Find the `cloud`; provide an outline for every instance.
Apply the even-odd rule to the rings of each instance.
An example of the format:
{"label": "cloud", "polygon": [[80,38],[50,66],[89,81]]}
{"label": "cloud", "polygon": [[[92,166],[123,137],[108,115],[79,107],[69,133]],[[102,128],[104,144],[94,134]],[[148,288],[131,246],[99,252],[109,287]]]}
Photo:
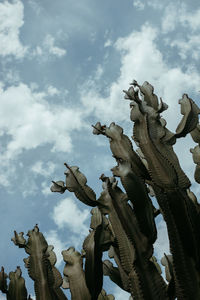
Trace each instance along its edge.
{"label": "cloud", "polygon": [[7,1],[0,3],[0,41],[1,39],[0,48],[0,55],[3,56],[12,55],[16,57],[14,58],[23,58],[27,50],[27,47],[23,46],[20,40],[20,28],[23,26],[24,22],[23,17],[24,19],[24,7],[22,2],[18,0],[17,0],[12,3],[11,3]]}
{"label": "cloud", "polygon": [[56,87],[49,85],[47,89],[47,93],[51,96],[56,96],[60,94],[60,92]]}
{"label": "cloud", "polygon": [[148,24],[145,24],[140,31],[133,31],[130,35],[118,39],[115,44],[115,49],[121,54],[121,61],[120,74],[116,81],[112,82],[108,90],[108,96],[104,97],[101,95],[98,89],[98,83],[93,79],[87,81],[81,89],[81,99],[82,103],[87,109],[88,114],[94,114],[96,118],[103,122],[110,122],[114,120],[123,121],[127,121],[127,115],[129,115],[129,106],[127,102],[123,100],[123,89],[128,89],[128,84],[132,79],[136,79],[141,85],[145,80],[150,82],[155,88],[155,92],[160,96],[169,104],[169,109],[165,113],[165,115],[171,117],[170,127],[174,130],[178,123],[178,120],[172,116],[175,110],[179,118],[180,115],[179,110],[178,99],[180,99],[183,93],[197,92],[199,88],[200,77],[198,73],[195,69],[188,68],[185,66],[186,71],[184,73],[181,68],[170,66],[164,59],[157,45],[157,40],[160,34],[158,30]]}
{"label": "cloud", "polygon": [[197,61],[199,60],[200,56],[200,35],[189,35],[185,37],[187,38],[176,39],[172,40],[170,44],[171,47],[176,47],[178,50],[178,54],[180,55],[181,59],[185,60],[187,58],[191,58]]}
{"label": "cloud", "polygon": [[145,6],[144,2],[143,2],[140,0],[134,0],[133,2],[133,6],[138,10],[140,10],[138,11],[144,10]]}
{"label": "cloud", "polygon": [[33,91],[26,85],[21,83],[17,86],[12,86],[0,92],[1,105],[0,118],[0,130],[2,134],[7,134],[10,138],[5,152],[0,154],[7,159],[11,159],[24,150],[33,149],[41,145],[48,143],[53,144],[52,151],[59,151],[70,152],[72,149],[72,143],[70,135],[70,132],[76,129],[80,129],[82,125],[81,116],[81,112],[75,109],[70,108],[66,108],[62,106],[50,104],[46,101],[46,94],[42,92],[41,93]]}
{"label": "cloud", "polygon": [[69,229],[75,234],[81,235],[79,237],[79,239],[84,236],[88,234],[88,228],[85,224],[86,220],[88,220],[90,213],[88,209],[86,209],[80,210],[78,206],[74,200],[72,198],[68,197],[59,202],[54,208],[53,212],[52,217],[56,225],[60,228],[65,228],[65,227]]}
{"label": "cloud", "polygon": [[180,22],[183,26],[184,26],[188,28],[189,26],[191,30],[195,31],[200,29],[200,9],[198,9],[194,11],[190,12],[188,8],[189,7],[183,6],[183,8],[179,16]]}
{"label": "cloud", "polygon": [[56,230],[51,230],[47,233],[44,233],[45,238],[47,241],[48,245],[52,245],[54,246],[54,250],[53,250],[55,253],[57,258],[57,262],[56,265],[59,266],[60,266],[63,261],[63,258],[61,252],[67,248],[66,243],[62,242],[60,239]]}
{"label": "cloud", "polygon": [[53,162],[49,161],[48,162],[44,164],[45,163],[41,161],[37,161],[31,168],[32,171],[37,175],[41,175],[45,177],[49,177],[54,171],[56,166]]}
{"label": "cloud", "polygon": [[200,29],[200,9],[195,10],[191,11],[191,10],[185,3],[177,2],[170,2],[166,4],[162,18],[162,28],[164,33],[168,33],[175,30],[178,26],[182,26],[186,32],[184,32],[184,36],[189,30],[193,32],[194,32]]}
{"label": "cloud", "polygon": [[177,25],[179,20],[178,18],[178,14],[177,9],[179,10],[179,7],[176,7],[176,4],[172,3],[171,3],[165,8],[164,13],[162,20],[162,29],[164,33],[168,33],[172,31],[176,28]]}
{"label": "cloud", "polygon": [[28,3],[33,10],[36,14],[36,15],[40,15],[43,10],[42,6],[39,5],[39,3],[33,0],[28,0]]}
{"label": "cloud", "polygon": [[[98,83],[95,79],[91,79],[85,83],[81,90],[81,100],[83,105],[87,108],[86,112],[90,115],[94,115],[96,119],[108,125],[113,121],[120,123],[123,122],[123,127],[132,126],[128,117],[129,113],[129,103],[123,100],[122,89],[128,89],[128,84],[132,79],[136,79],[141,84],[145,81],[150,82],[155,88],[155,93],[163,99],[169,106],[168,110],[163,113],[163,117],[167,120],[167,128],[174,132],[178,125],[182,117],[180,113],[180,106],[178,102],[183,93],[192,94],[198,96],[200,76],[196,69],[184,64],[184,72],[181,67],[175,67],[166,61],[158,47],[157,40],[161,37],[160,32],[149,24],[145,24],[140,31],[134,31],[126,37],[120,38],[115,42],[115,49],[121,54],[121,61],[120,74],[117,79],[109,85],[107,96],[103,96],[99,91],[98,87]],[[176,151],[186,173],[190,175],[193,168],[192,156],[189,150],[194,145],[190,138],[177,140]],[[184,143],[184,149],[188,149],[187,159],[185,161],[185,152],[181,151]]]}
{"label": "cloud", "polygon": [[159,10],[163,9],[163,6],[164,8],[166,4],[165,4],[163,0],[162,2],[158,0],[149,0],[148,2],[147,0],[147,5],[155,10]]}
{"label": "cloud", "polygon": [[105,48],[111,46],[112,45],[112,41],[109,39],[108,38],[104,44],[104,46]]}
{"label": "cloud", "polygon": [[[63,57],[67,53],[66,49],[59,47],[55,45],[57,39],[50,34],[47,34],[44,39],[43,43],[35,48],[32,52],[33,57],[36,56],[40,57],[44,59],[47,59],[47,55],[50,56],[54,56],[59,58]],[[59,36],[59,31],[58,34]]]}
{"label": "cloud", "polygon": [[55,39],[52,35],[48,34],[49,35],[46,35],[44,42],[44,47],[49,53],[58,57],[61,57],[65,55],[66,54],[66,50],[57,46],[55,46]]}
{"label": "cloud", "polygon": [[[0,137],[1,141],[0,160],[1,169],[0,174],[0,183],[5,186],[8,186],[9,180],[12,176],[17,163],[16,159],[22,152],[34,149],[40,146],[50,145],[52,152],[71,152],[73,148],[73,144],[71,135],[74,130],[80,130],[86,126],[82,116],[83,112],[78,108],[72,108],[61,105],[50,104],[47,100],[49,96],[49,92],[39,92],[20,82],[18,85],[5,88],[1,87],[0,94],[1,107],[0,116]],[[48,162],[45,166],[42,162],[38,161],[36,165],[32,166],[32,170],[35,174],[39,174],[43,176],[47,176],[48,172],[53,172],[54,166],[52,162]]]}
{"label": "cloud", "polygon": [[115,286],[115,288],[113,292],[114,297],[115,295],[115,300],[122,300],[126,299],[128,300],[130,296],[131,295],[127,292],[123,290],[117,286]]}
{"label": "cloud", "polygon": [[48,196],[52,193],[49,186],[49,180],[48,182],[44,181],[41,183],[41,191],[44,196]]}

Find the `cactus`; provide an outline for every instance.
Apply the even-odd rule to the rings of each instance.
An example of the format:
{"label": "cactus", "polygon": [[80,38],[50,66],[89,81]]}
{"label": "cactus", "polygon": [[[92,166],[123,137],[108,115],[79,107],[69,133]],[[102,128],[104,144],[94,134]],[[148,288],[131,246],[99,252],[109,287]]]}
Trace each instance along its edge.
{"label": "cactus", "polygon": [[[199,204],[196,197],[190,189],[191,184],[189,179],[183,171],[173,147],[177,139],[184,137],[190,133],[194,141],[198,144],[194,149],[190,149],[196,168],[194,176],[196,182],[200,184],[200,125],[198,121],[199,108],[185,93],[179,102],[183,116],[174,133],[167,129],[165,120],[160,114],[169,107],[154,94],[154,87],[146,81],[141,87],[134,79],[128,91],[124,90],[126,100],[130,100],[130,117],[133,124],[133,139],[138,148],[135,152],[131,140],[123,133],[123,129],[113,122],[108,127],[98,122],[93,127],[93,134],[108,137],[112,154],[118,164],[111,169],[113,177],[106,177],[103,173],[100,177],[103,189],[98,199],[95,193],[87,184],[87,179],[77,166],[70,166],[66,163],[65,181],[52,181],[51,191],[62,194],[68,191],[73,192],[78,200],[91,207],[91,217],[90,232],[83,242],[81,254],[72,247],[62,251],[64,263],[63,278],[55,266],[56,258],[52,245],[48,245],[37,225],[33,229],[28,231],[28,240],[24,239],[23,232],[18,234],[15,230],[12,240],[19,248],[24,248],[29,257],[23,260],[33,281],[37,300],[63,300],[67,298],[61,288],[70,288],[71,300],[89,300],[114,299],[113,295],[107,295],[103,288],[103,276],[107,276],[122,289],[130,293],[130,299],[143,300],[171,300],[175,299],[186,300],[200,300],[200,238],[199,233],[200,223]],[[2,266],[0,274],[0,290],[6,294],[8,300],[21,300],[29,299],[20,267],[14,272],[9,273],[10,284],[6,285],[8,277]],[[154,255],[153,246],[157,238],[157,232],[155,218],[161,213],[167,227],[170,246],[170,253],[164,254],[161,263],[165,269],[166,281],[164,280],[159,262]],[[156,197],[160,209],[155,209],[151,199],[152,195]],[[110,259],[102,260],[103,252],[107,252]],[[124,191],[119,186],[115,177],[119,178]]]}

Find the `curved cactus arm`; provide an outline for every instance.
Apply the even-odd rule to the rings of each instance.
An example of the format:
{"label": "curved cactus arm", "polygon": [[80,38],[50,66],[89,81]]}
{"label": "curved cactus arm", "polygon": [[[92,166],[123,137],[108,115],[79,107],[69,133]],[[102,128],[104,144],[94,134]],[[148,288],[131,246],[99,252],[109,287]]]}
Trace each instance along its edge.
{"label": "curved cactus arm", "polygon": [[8,292],[7,281],[8,275],[4,272],[4,268],[2,265],[0,273],[0,291],[2,291],[2,293],[6,293]]}
{"label": "curved cactus arm", "polygon": [[[98,230],[99,233],[95,235],[96,245],[101,251],[108,251],[110,247],[114,242],[114,238],[113,233],[111,229],[109,221],[105,216],[101,214],[101,212],[98,207],[96,207],[92,209],[90,213],[92,214],[90,228],[95,230],[99,229]],[[98,240],[97,238],[98,236]]]}
{"label": "curved cactus arm", "polygon": [[199,144],[200,146],[200,124],[198,123],[195,129],[194,129],[190,132],[191,136],[194,141],[195,142]]}
{"label": "curved cactus arm", "polygon": [[102,257],[103,251],[107,251],[113,242],[112,234],[109,229],[108,221],[105,216],[102,215],[97,206],[91,210],[92,217],[91,218],[91,228],[94,228],[89,234],[84,241],[83,245],[83,249],[85,254],[84,256],[86,260],[85,263],[85,273],[86,283],[91,295],[92,300],[96,300],[102,289],[103,281],[103,272]]}
{"label": "curved cactus arm", "polygon": [[199,145],[195,146],[196,147],[190,149],[190,151],[192,154],[194,163],[196,164],[196,167],[194,175],[195,181],[200,184],[200,146]]}
{"label": "curved cactus arm", "polygon": [[102,215],[98,207],[95,207],[91,209],[90,214],[92,215],[91,218],[90,228],[92,229],[96,229],[100,224],[101,226],[102,220]]}
{"label": "curved cactus arm", "polygon": [[87,180],[84,174],[80,172],[78,167],[76,166],[69,167],[65,162],[65,166],[67,167],[68,171],[65,172],[66,178],[66,187],[70,192],[74,192],[75,195],[79,200],[87,205],[94,207],[97,205],[96,198],[96,196],[93,190],[86,184],[87,182]]}
{"label": "curved cactus arm", "polygon": [[153,262],[159,274],[162,274],[162,271],[160,266],[158,262],[157,263],[157,258],[154,256],[153,255],[150,259],[151,262]]}
{"label": "curved cactus arm", "polygon": [[137,85],[139,88],[142,95],[143,100],[147,103],[148,106],[153,107],[156,111],[161,108],[159,108],[158,98],[154,93],[154,87],[146,81],[145,81],[142,86],[141,86],[137,84]]}
{"label": "curved cactus arm", "polygon": [[96,300],[97,300],[98,296],[101,291],[103,283],[103,276],[102,255],[102,249],[100,248],[99,241],[102,229],[102,225],[99,225],[95,230],[91,231],[84,241],[83,246],[83,248],[85,252],[85,277],[87,286],[90,292],[91,298],[91,299]]}
{"label": "curved cactus arm", "polygon": [[174,277],[173,266],[172,255],[167,255],[165,253],[163,258],[162,256],[161,263],[165,268],[165,276],[167,281],[170,282],[173,277]]}
{"label": "curved cactus arm", "polygon": [[71,299],[74,300],[91,300],[91,296],[87,287],[85,279],[85,275],[82,267],[83,265],[83,259],[80,253],[76,251],[74,247],[70,247],[69,249],[62,251],[63,258],[66,263],[63,273],[68,278],[71,295]]}
{"label": "curved cactus arm", "polygon": [[[54,247],[48,245],[43,235],[39,230],[38,226],[36,225],[33,230],[29,230],[27,236],[28,234],[28,241],[25,243],[24,239],[20,240],[23,237],[15,233],[15,238],[12,238],[16,245],[24,247],[26,252],[30,255],[28,258],[24,259],[25,265],[28,269],[28,273],[30,277],[34,280],[34,285],[36,297],[41,300],[57,300],[59,299],[56,295],[56,291],[58,290],[62,283],[62,279],[59,275],[54,266],[56,259],[52,251]],[[60,299],[67,299],[65,298],[63,293],[63,298]]]}
{"label": "curved cactus arm", "polygon": [[[147,170],[145,166],[142,162],[137,154],[133,149],[132,143],[131,142],[129,138],[124,134],[123,133],[123,129],[118,125],[116,125],[113,121],[108,128],[105,125],[100,128],[102,128],[99,134],[101,133],[102,134],[109,138],[110,146],[113,156],[117,159],[122,159],[131,163],[133,171],[139,176],[143,178],[151,180]],[[99,127],[95,127],[101,122],[98,122],[94,127],[96,131],[95,130],[95,133],[101,125],[99,125]]]}
{"label": "curved cactus arm", "polygon": [[135,214],[141,231],[149,240],[150,244],[154,243],[157,237],[157,232],[154,219],[154,213],[153,206],[151,200],[148,195],[148,191],[144,182],[140,177],[136,176],[132,170],[130,163],[126,161],[120,160],[117,167],[111,169],[114,176],[119,176],[121,180],[123,186],[127,194],[128,199],[132,202]]}
{"label": "curved cactus arm", "polygon": [[52,270],[54,281],[53,287],[54,293],[57,298],[55,299],[62,300],[67,300],[67,298],[60,287],[61,287],[63,283],[63,279],[60,273],[56,267],[55,266],[57,260],[55,252],[53,251],[54,247],[55,246],[50,245],[49,244],[45,254],[50,262]]}
{"label": "curved cactus arm", "polygon": [[[153,299],[151,300],[160,299],[167,300],[166,287],[162,278],[156,269],[153,263],[148,260],[152,255],[152,245],[149,245],[147,238],[139,231],[138,225],[131,207],[127,206],[125,197],[123,192],[117,187],[116,183],[112,178],[110,179],[103,177],[104,184],[103,185],[104,189],[99,200],[100,204],[104,204],[107,209],[107,212],[116,238],[119,252],[120,263],[124,271],[127,275],[131,293],[132,296],[141,299]],[[145,289],[141,288],[145,285]],[[105,214],[106,210],[104,210]]]}
{"label": "curved cactus arm", "polygon": [[58,192],[62,194],[64,193],[67,188],[66,189],[65,185],[63,181],[52,181],[53,184],[50,188],[51,191],[54,192]]}
{"label": "curved cactus arm", "polygon": [[200,110],[193,100],[189,98],[187,94],[185,94],[181,97],[183,98],[179,100],[179,104],[181,105],[181,114],[184,115],[176,130],[176,137],[184,137],[190,132],[194,130],[197,125],[198,121],[198,114],[200,114]]}
{"label": "curved cactus arm", "polygon": [[68,299],[62,290],[61,287],[63,283],[63,279],[60,273],[56,267],[54,266],[52,266],[52,269],[54,280],[53,288],[55,297],[56,300],[68,300]]}
{"label": "curved cactus arm", "polygon": [[196,165],[194,176],[195,181],[200,184],[200,165]]}
{"label": "curved cactus arm", "polygon": [[193,160],[196,165],[194,176],[195,181],[200,184],[200,124],[198,123],[194,130],[190,132],[191,135],[194,142],[198,143],[198,145],[192,149],[190,149],[191,154],[192,152]]}
{"label": "curved cactus arm", "polygon": [[[103,201],[102,197],[108,201],[110,195],[111,200],[111,204],[109,204],[109,216],[118,244],[121,263],[124,271],[128,274],[131,293],[132,296],[139,297],[138,299],[146,299],[148,294],[149,299],[167,299],[166,286],[162,278],[156,269],[153,263],[149,260],[152,255],[152,245],[149,244],[147,239],[140,231],[132,209],[128,205],[123,192],[118,188],[115,181],[112,182],[105,178],[103,178],[105,182],[104,192],[101,194],[100,201]],[[115,228],[119,230],[120,226],[123,228],[125,234],[131,243],[126,242],[125,238],[121,238],[122,232],[118,232]],[[145,290],[140,287],[144,285],[145,286]],[[131,245],[133,246],[131,250]]]}
{"label": "curved cactus arm", "polygon": [[196,147],[195,145],[195,147],[190,149],[190,150],[193,155],[193,159],[194,163],[200,165],[200,148],[198,144]]}
{"label": "curved cactus arm", "polygon": [[[134,249],[140,249],[139,252],[143,255],[147,257],[151,257],[152,255],[152,246],[148,241],[147,237],[144,236],[140,230],[138,224],[135,214],[133,210],[129,204],[127,202],[128,199],[126,194],[122,192],[122,191],[117,185],[117,181],[113,181],[113,183],[112,183],[108,181],[107,184],[107,190],[112,202],[113,208],[111,211],[115,212],[120,223],[123,229],[129,240],[134,247]],[[138,258],[136,253],[134,255],[135,257],[133,261]],[[113,228],[114,230],[114,225]],[[116,237],[117,239],[117,234]]]}
{"label": "curved cactus arm", "polygon": [[168,291],[169,299],[172,300],[176,299],[175,279],[174,275],[173,266],[172,255],[168,255],[164,254],[164,256],[161,260],[161,264],[165,267],[165,272],[166,280],[169,282],[168,287]]}
{"label": "curved cactus arm", "polygon": [[148,170],[152,179],[152,181],[162,188],[169,189],[177,187],[177,185],[183,188],[188,188],[191,184],[189,180],[181,168],[177,157],[172,147],[174,143],[174,135],[166,128],[166,124],[165,120],[161,118],[159,114],[159,110],[156,110],[153,106],[147,105],[147,101],[142,101],[138,104],[136,101],[132,101],[130,107],[131,105],[131,119],[134,123],[133,137],[135,141],[140,148],[144,156],[148,163]]}
{"label": "curved cactus arm", "polygon": [[130,286],[129,279],[127,274],[124,270],[121,263],[120,258],[119,249],[115,247],[111,246],[108,252],[109,258],[114,259],[116,264],[117,264],[120,275],[121,280],[123,288],[126,291],[130,291]]}
{"label": "curved cactus arm", "polygon": [[129,285],[125,286],[124,285],[121,278],[119,268],[113,266],[112,262],[108,260],[104,260],[103,263],[103,273],[105,276],[109,276],[110,279],[121,288],[126,291],[129,292],[130,292],[130,288],[127,286]]}
{"label": "curved cactus arm", "polygon": [[99,296],[97,300],[113,300],[116,298],[114,296],[110,294],[108,296],[106,293],[104,289],[102,289],[101,294],[100,292]]}
{"label": "curved cactus arm", "polygon": [[8,296],[7,296],[9,300],[27,300],[27,291],[25,285],[25,281],[23,277],[21,277],[22,272],[21,271],[20,267],[17,267],[16,271],[15,272],[11,272],[9,273],[9,277],[10,281],[8,291]]}
{"label": "curved cactus arm", "polygon": [[62,288],[65,289],[69,289],[70,288],[69,283],[68,277],[64,275],[63,279]]}
{"label": "curved cactus arm", "polygon": [[[173,268],[175,283],[176,294],[178,299],[197,299],[200,297],[200,293],[196,265],[194,258],[199,248],[195,246],[191,246],[193,243],[189,241],[193,236],[193,231],[191,230],[187,233],[183,230],[185,226],[184,222],[189,219],[183,218],[182,223],[182,227],[179,223],[181,230],[178,231],[176,222],[177,218],[174,218],[172,210],[170,208],[168,200],[166,195],[161,192],[160,197],[157,193],[157,198],[159,203],[162,208],[163,215],[167,225],[169,241],[170,243],[170,250],[172,254],[173,258]],[[178,210],[176,214],[183,215]],[[183,237],[180,232],[182,229]],[[175,195],[175,199],[179,198]],[[187,242],[185,241],[187,237]],[[185,237],[185,240],[182,238]]]}
{"label": "curved cactus arm", "polygon": [[11,239],[14,243],[16,245],[20,248],[24,248],[26,247],[26,243],[27,243],[26,239],[24,239],[23,235],[25,234],[22,232],[21,231],[18,235],[16,231],[14,231],[14,237]]}

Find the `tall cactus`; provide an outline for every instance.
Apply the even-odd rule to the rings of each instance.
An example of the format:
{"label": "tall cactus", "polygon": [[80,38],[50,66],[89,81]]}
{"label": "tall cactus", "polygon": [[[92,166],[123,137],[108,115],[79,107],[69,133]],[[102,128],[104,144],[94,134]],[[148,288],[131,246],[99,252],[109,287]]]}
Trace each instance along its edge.
{"label": "tall cactus", "polygon": [[[20,248],[24,248],[29,257],[24,259],[29,275],[33,280],[37,300],[67,300],[62,288],[70,288],[71,300],[113,300],[114,296],[106,294],[103,288],[103,276],[108,276],[116,284],[124,290],[130,293],[130,299],[139,300],[200,300],[200,237],[199,233],[200,223],[200,207],[196,197],[190,189],[192,183],[183,171],[173,147],[177,139],[184,137],[189,133],[198,145],[191,151],[196,168],[194,176],[196,182],[200,184],[200,125],[198,121],[199,108],[185,93],[179,102],[183,116],[174,133],[167,129],[165,120],[160,114],[169,107],[155,95],[153,87],[146,81],[142,86],[133,80],[130,88],[125,93],[125,99],[131,101],[130,106],[131,110],[130,117],[133,124],[133,139],[139,149],[134,150],[130,139],[123,133],[123,129],[112,121],[109,127],[98,122],[93,127],[93,134],[102,135],[108,138],[112,154],[118,164],[112,168],[112,177],[100,176],[103,189],[99,198],[87,184],[87,179],[77,166],[70,166],[66,163],[65,181],[54,181],[50,191],[62,194],[67,190],[74,193],[80,201],[91,207],[91,221],[89,235],[84,239],[81,254],[72,247],[62,251],[63,258],[65,263],[63,274],[63,278],[55,266],[56,257],[52,246],[48,245],[37,225],[28,232],[28,240],[24,239],[23,232],[15,234],[12,240]],[[24,280],[21,276],[21,270],[18,266],[16,271],[9,273],[10,284],[7,284],[8,277],[2,266],[0,274],[0,290],[6,294],[8,300],[24,300],[28,299]],[[171,253],[164,254],[161,263],[165,268],[166,282],[163,278],[160,266],[154,254],[154,244],[157,238],[157,231],[155,219],[158,214],[162,214],[167,227]],[[155,209],[152,203],[152,196],[156,197],[160,209]],[[102,261],[104,251],[108,253],[108,259]],[[120,179],[123,191],[117,181],[116,177]]]}

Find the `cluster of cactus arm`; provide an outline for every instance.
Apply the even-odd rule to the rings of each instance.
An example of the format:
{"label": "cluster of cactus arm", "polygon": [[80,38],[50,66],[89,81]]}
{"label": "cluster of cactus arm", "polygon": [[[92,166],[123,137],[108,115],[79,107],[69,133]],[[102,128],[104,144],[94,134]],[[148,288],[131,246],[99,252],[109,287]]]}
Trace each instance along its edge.
{"label": "cluster of cactus arm", "polygon": [[[61,288],[69,288],[72,300],[89,300],[114,299],[113,295],[107,295],[103,289],[103,276],[109,276],[112,281],[124,290],[130,293],[130,299],[143,300],[171,300],[175,299],[186,300],[195,300],[200,299],[200,240],[199,230],[200,226],[199,205],[195,196],[190,189],[191,182],[181,168],[179,161],[172,147],[178,138],[184,137],[189,133],[198,145],[191,150],[196,168],[194,176],[196,182],[200,184],[200,125],[198,121],[199,108],[185,93],[179,102],[183,116],[174,133],[167,129],[165,120],[160,114],[169,107],[154,94],[153,88],[147,81],[141,86],[134,80],[130,88],[125,93],[125,99],[130,100],[130,118],[134,122],[132,138],[138,147],[137,151],[134,150],[130,139],[123,133],[123,129],[112,122],[109,127],[98,122],[93,127],[93,134],[106,136],[109,140],[111,152],[116,161],[117,165],[111,169],[113,176],[108,178],[102,174],[101,178],[103,191],[97,200],[95,192],[87,184],[87,179],[77,166],[70,166],[66,163],[66,181],[54,181],[50,191],[63,194],[66,190],[74,193],[77,198],[85,204],[92,207],[90,231],[83,243],[82,253],[78,252],[72,247],[62,252],[63,258],[66,264],[63,273],[63,278],[55,266],[56,259],[51,245],[50,247],[36,225],[33,230],[28,232],[28,241],[24,240],[23,233],[15,234],[13,242],[28,253],[29,257],[25,261],[30,276],[34,281],[36,300],[62,300],[67,299]],[[158,214],[162,214],[167,227],[171,253],[163,256],[161,263],[165,268],[166,282],[163,278],[160,267],[154,255],[153,246],[157,238],[157,232],[155,219]],[[9,273],[10,283],[8,289],[6,281],[7,276],[2,268],[0,275],[0,290],[6,294],[9,300],[32,299],[27,297],[27,292],[19,268],[14,272]],[[151,196],[156,197],[160,209],[153,207]],[[107,251],[110,259],[102,260],[103,253]],[[119,186],[115,177],[119,177],[123,190]],[[12,293],[23,295],[13,298]]]}

